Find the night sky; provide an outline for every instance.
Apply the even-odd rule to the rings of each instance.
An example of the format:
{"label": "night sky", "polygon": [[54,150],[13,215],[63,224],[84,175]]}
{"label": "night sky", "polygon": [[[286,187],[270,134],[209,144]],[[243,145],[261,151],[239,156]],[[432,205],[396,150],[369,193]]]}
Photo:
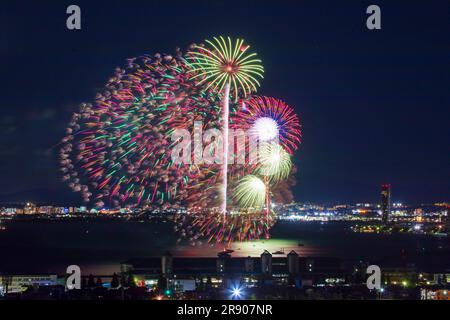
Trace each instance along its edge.
{"label": "night sky", "polygon": [[[244,38],[263,60],[266,74],[258,93],[283,99],[297,110],[303,123],[303,143],[295,157],[299,168],[294,192],[298,201],[337,202],[379,201],[380,183],[392,183],[393,200],[415,203],[450,200],[450,1],[235,1],[152,1],[148,0],[106,1],[3,1],[0,15],[0,105],[0,201],[34,200],[61,203],[76,202],[79,198],[62,182],[58,169],[58,144],[71,115],[81,102],[89,102],[112,74],[115,67],[123,65],[127,58],[147,53],[165,52],[172,53],[177,45],[184,50],[191,42],[198,42],[216,35],[227,35]],[[69,31],[66,27],[66,7],[71,4],[80,5],[82,13],[82,31]],[[371,4],[379,4],[382,12],[382,30],[371,31],[366,28],[366,7]]]}

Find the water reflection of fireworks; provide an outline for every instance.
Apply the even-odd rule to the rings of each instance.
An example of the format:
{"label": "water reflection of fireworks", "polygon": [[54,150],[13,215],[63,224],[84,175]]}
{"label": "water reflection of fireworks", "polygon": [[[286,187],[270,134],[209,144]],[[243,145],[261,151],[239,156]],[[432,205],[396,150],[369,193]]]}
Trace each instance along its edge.
{"label": "water reflection of fireworks", "polygon": [[273,211],[270,210],[268,215],[264,210],[250,210],[235,212],[231,211],[225,215],[219,210],[206,210],[188,215],[178,216],[175,222],[176,224],[175,229],[181,236],[178,241],[181,242],[183,239],[188,240],[191,245],[201,245],[203,239],[210,243],[224,243],[229,245],[233,242],[249,241],[270,238],[270,230],[276,222],[276,217]]}

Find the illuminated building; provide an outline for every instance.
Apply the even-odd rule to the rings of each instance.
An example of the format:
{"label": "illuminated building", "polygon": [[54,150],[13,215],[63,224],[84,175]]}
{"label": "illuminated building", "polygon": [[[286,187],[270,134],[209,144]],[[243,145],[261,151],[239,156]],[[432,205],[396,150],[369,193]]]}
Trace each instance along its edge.
{"label": "illuminated building", "polygon": [[381,187],[381,202],[382,220],[383,224],[388,224],[389,222],[391,206],[391,188],[390,184],[383,184]]}
{"label": "illuminated building", "polygon": [[29,215],[35,214],[37,213],[37,209],[35,204],[27,202],[24,208],[24,209],[23,213],[26,214],[31,214]]}
{"label": "illuminated building", "polygon": [[450,300],[450,289],[446,288],[441,288],[427,287],[421,289],[421,300]]}
{"label": "illuminated building", "polygon": [[0,295],[4,295],[6,293],[16,293],[26,291],[27,287],[34,286],[52,286],[57,285],[57,275],[7,275],[0,276]]}
{"label": "illuminated building", "polygon": [[77,213],[77,208],[75,207],[69,207],[68,209],[68,213],[71,214]]}
{"label": "illuminated building", "polygon": [[445,221],[448,229],[450,230],[450,207],[449,205],[446,209],[446,214]]}
{"label": "illuminated building", "polygon": [[2,213],[6,215],[15,215],[17,212],[17,208],[5,208]]}
{"label": "illuminated building", "polygon": [[419,222],[423,222],[423,210],[422,208],[418,208],[414,210],[414,214],[416,218],[416,221]]}

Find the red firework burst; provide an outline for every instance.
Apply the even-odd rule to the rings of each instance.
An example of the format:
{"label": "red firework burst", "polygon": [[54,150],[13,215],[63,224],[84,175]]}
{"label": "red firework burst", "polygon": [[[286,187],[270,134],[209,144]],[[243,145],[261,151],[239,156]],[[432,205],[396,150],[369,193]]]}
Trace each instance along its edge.
{"label": "red firework burst", "polygon": [[256,96],[244,101],[241,108],[234,114],[232,127],[235,129],[251,130],[256,126],[263,125],[265,130],[270,123],[273,123],[277,130],[279,140],[282,146],[291,154],[298,149],[301,139],[302,134],[300,121],[293,108],[282,101],[271,97],[259,96]]}

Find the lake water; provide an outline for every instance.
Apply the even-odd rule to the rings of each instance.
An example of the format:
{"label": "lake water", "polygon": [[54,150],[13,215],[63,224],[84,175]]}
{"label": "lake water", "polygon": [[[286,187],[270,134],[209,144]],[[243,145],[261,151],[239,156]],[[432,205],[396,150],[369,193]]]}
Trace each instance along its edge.
{"label": "lake water", "polygon": [[[205,244],[193,247],[187,244],[177,245],[177,236],[173,231],[172,223],[166,222],[134,222],[97,220],[75,221],[10,221],[4,222],[6,230],[0,231],[0,272],[53,273],[63,274],[67,266],[73,264],[79,265],[84,273],[90,273],[107,275],[120,270],[120,262],[133,257],[161,256],[168,249],[174,256],[216,256],[218,251],[224,249],[223,245],[211,245]],[[272,253],[283,249],[286,254],[293,249],[301,256],[322,256],[346,258],[369,258],[373,259],[400,254],[402,250],[412,252],[427,250],[435,250],[439,247],[450,248],[450,239],[430,236],[406,234],[385,235],[352,233],[350,229],[351,224],[342,222],[330,222],[322,224],[317,222],[278,222],[271,231],[272,239],[252,242],[234,243],[231,247],[234,251],[233,256],[259,256],[265,249]],[[298,247],[298,242],[305,245]]]}

